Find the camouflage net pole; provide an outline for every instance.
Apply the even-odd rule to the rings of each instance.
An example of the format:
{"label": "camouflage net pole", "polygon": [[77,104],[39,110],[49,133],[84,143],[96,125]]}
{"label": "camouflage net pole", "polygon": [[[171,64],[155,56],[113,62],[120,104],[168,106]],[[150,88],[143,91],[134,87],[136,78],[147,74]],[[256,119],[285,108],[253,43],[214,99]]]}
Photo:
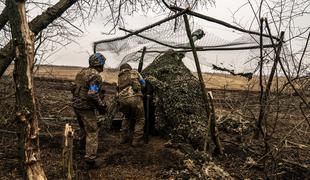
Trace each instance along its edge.
{"label": "camouflage net pole", "polygon": [[[189,22],[186,14],[183,16],[185,23],[186,30],[190,45],[191,45],[192,50],[199,79],[204,103],[207,115],[209,115],[207,117],[212,117],[210,116],[211,112],[210,109],[207,95],[205,90],[206,90],[205,84],[203,78],[201,71],[200,65],[194,42],[191,32]],[[222,147],[219,139],[217,135],[214,134],[216,133],[215,128],[216,124],[215,119],[215,112],[214,107],[212,102],[212,114],[213,112],[212,124],[210,118],[207,119],[207,122],[213,125],[209,126],[208,124],[208,128],[211,128],[211,136],[217,138],[213,138],[216,145],[216,150],[215,152],[219,154],[223,154]],[[208,139],[208,135],[210,131],[210,129],[206,132],[208,132],[206,135],[206,139]],[[213,98],[210,98],[211,101],[213,101]]]}
{"label": "camouflage net pole", "polygon": [[[258,49],[260,48],[259,44],[258,46],[253,46],[239,47],[235,47],[221,48],[213,47],[197,48],[196,51],[234,51],[243,50]],[[149,53],[163,53],[167,51],[155,50],[147,50],[144,52]],[[186,53],[186,52],[190,52],[193,50],[187,49],[189,50],[186,49],[182,50],[175,50],[175,52]],[[270,44],[266,45],[264,45],[263,48],[273,48],[274,46]],[[275,47],[279,47],[279,45],[275,45]],[[142,51],[137,51],[140,52]]]}

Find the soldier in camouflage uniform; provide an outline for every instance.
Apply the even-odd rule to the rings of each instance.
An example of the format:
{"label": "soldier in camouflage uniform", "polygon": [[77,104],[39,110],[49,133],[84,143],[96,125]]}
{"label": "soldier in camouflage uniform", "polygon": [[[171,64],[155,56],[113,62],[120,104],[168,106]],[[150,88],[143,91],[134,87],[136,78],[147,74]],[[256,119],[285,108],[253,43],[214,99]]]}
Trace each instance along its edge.
{"label": "soldier in camouflage uniform", "polygon": [[106,106],[105,102],[102,101],[99,95],[101,89],[102,83],[102,79],[99,73],[103,71],[103,69],[105,62],[105,58],[101,53],[96,53],[91,55],[89,59],[89,68],[84,68],[76,75],[75,82],[75,86],[72,91],[73,93],[73,105],[81,131],[80,138],[81,144],[85,144],[85,161],[90,168],[98,166],[98,162],[96,159],[97,155],[98,143],[98,128],[97,123],[96,110],[101,114],[105,113]]}
{"label": "soldier in camouflage uniform", "polygon": [[129,64],[125,63],[120,66],[120,72],[118,76],[118,88],[119,92],[118,96],[120,111],[124,114],[126,118],[122,123],[122,128],[121,143],[127,143],[133,146],[138,146],[143,145],[144,141],[143,137],[144,133],[145,116],[144,115],[143,101],[142,97],[143,97],[141,90],[144,85],[145,87],[145,82],[141,75],[137,71],[133,70]]}

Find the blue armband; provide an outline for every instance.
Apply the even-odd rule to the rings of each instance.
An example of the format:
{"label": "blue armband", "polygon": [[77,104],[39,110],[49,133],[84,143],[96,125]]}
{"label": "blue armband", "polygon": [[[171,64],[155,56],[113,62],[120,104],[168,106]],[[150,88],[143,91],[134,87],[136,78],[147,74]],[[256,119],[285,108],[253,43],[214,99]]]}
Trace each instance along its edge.
{"label": "blue armband", "polygon": [[92,91],[99,92],[99,86],[95,84],[96,85],[90,85],[89,87],[89,91]]}
{"label": "blue armband", "polygon": [[144,79],[140,79],[139,82],[143,87],[145,84],[145,80]]}

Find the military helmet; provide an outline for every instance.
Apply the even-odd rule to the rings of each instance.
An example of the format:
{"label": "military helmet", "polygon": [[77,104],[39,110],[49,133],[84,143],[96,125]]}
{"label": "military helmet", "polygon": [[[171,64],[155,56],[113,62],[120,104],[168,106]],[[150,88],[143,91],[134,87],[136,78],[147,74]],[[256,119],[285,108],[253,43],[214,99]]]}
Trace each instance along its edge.
{"label": "military helmet", "polygon": [[125,63],[120,66],[120,70],[127,69],[132,70],[132,67],[127,63]]}
{"label": "military helmet", "polygon": [[90,67],[103,66],[105,63],[106,58],[100,53],[96,53],[92,55],[89,57],[89,65]]}

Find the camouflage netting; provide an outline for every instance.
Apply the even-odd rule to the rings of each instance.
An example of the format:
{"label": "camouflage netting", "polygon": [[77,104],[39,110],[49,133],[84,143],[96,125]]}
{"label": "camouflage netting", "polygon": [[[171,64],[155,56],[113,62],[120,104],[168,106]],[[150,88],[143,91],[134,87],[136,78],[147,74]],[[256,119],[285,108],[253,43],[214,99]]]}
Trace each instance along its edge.
{"label": "camouflage netting", "polygon": [[142,73],[148,82],[155,87],[156,111],[157,118],[156,123],[156,128],[177,142],[183,142],[191,144],[195,148],[202,148],[205,142],[207,130],[207,115],[202,97],[201,89],[198,80],[183,63],[181,58],[178,57],[178,53],[171,50],[156,58]]}
{"label": "camouflage netting", "polygon": [[[106,66],[115,68],[124,63],[129,63],[135,68],[137,68],[142,55],[142,50],[144,46],[146,48],[146,52],[143,56],[143,61],[144,65],[150,64],[159,53],[164,52],[175,47],[175,51],[186,50],[183,48],[190,48],[184,21],[182,17],[178,17],[170,20],[159,25],[145,30],[136,35],[129,35],[127,31],[124,35],[116,38],[100,40],[101,41],[94,42],[94,51],[103,53],[108,60]],[[198,51],[198,55],[200,59],[201,70],[204,72],[217,71],[224,69],[228,69],[239,75],[245,74],[249,76],[252,72],[257,70],[257,61],[253,61],[253,59],[259,60],[259,49],[252,49],[248,50],[226,51]],[[209,49],[218,48],[244,48],[250,46],[259,46],[259,35],[241,34],[237,31],[226,30],[226,33],[237,39],[229,40],[226,39],[216,31],[212,30],[214,28],[222,28],[222,26],[206,21],[201,21],[200,19],[193,16],[189,16],[190,20],[190,25],[192,32],[198,29],[204,30],[205,35],[203,38],[195,42],[195,46],[197,47]],[[183,61],[190,70],[195,71],[194,59],[191,53],[186,53]],[[270,39],[265,37],[263,38],[265,44],[271,44]],[[130,29],[131,32],[142,30],[140,29]],[[213,65],[223,68],[221,69],[215,69]],[[271,48],[265,48],[266,52],[272,50]],[[158,42],[163,43],[163,44],[156,43]]]}

